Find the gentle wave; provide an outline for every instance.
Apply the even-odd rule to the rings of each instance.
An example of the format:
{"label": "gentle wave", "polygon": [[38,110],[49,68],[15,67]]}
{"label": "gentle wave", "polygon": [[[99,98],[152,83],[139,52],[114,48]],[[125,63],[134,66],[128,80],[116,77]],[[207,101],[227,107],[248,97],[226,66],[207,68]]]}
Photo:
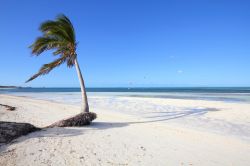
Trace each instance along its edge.
{"label": "gentle wave", "polygon": [[[228,102],[245,102],[250,103],[250,87],[207,87],[201,88],[203,87],[189,88],[182,87],[180,88],[87,88],[88,95],[93,96],[124,96],[135,97],[154,98],[177,99],[203,100],[221,101]],[[0,89],[0,93],[14,94],[20,96],[28,96],[36,98],[38,97],[42,99],[57,101],[61,102],[65,102],[75,103],[80,102],[80,88],[16,88],[14,89]]]}

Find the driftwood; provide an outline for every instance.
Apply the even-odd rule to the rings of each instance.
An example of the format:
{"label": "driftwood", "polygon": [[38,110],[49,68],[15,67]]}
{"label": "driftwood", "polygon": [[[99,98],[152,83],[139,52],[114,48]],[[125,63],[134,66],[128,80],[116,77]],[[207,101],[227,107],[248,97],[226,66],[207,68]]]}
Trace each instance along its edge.
{"label": "driftwood", "polygon": [[3,104],[0,104],[0,106],[2,106],[6,108],[7,108],[8,111],[12,111],[16,110],[16,107],[11,106]]}
{"label": "driftwood", "polygon": [[31,132],[33,132],[41,129],[39,128],[38,128],[28,123],[24,123],[8,122],[0,121],[0,144],[3,143],[7,143],[11,141],[16,138],[21,137],[19,136],[25,135]]}
{"label": "driftwood", "polygon": [[69,118],[62,120],[61,120],[50,125],[45,128],[58,127],[69,127],[80,126],[89,125],[95,118],[96,120],[97,115],[96,114],[92,112],[87,112],[89,113],[81,113]]}
{"label": "driftwood", "polygon": [[[22,123],[10,122],[0,121],[0,145],[4,143],[7,143],[23,135],[25,135],[32,132],[37,131],[43,129],[33,126],[32,124],[26,123]],[[44,128],[63,127],[72,127],[76,126],[77,127],[81,126],[88,125],[95,119],[96,119],[97,115],[96,114],[92,112],[87,112],[89,113],[81,113],[74,116],[54,123]],[[0,104],[2,106],[6,107],[8,111],[9,110],[12,111],[16,109],[15,107],[10,106],[2,104]]]}

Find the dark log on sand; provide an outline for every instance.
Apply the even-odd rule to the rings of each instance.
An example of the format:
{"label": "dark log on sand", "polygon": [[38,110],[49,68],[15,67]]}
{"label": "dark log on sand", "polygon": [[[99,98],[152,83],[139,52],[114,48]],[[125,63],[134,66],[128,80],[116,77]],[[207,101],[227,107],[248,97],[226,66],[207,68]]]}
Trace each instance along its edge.
{"label": "dark log on sand", "polygon": [[[8,122],[0,121],[0,145],[4,143],[7,143],[23,135],[36,131],[41,130],[41,128],[38,128],[28,123],[24,123]],[[94,113],[91,112],[87,113],[81,113],[67,119],[61,120],[50,125],[44,128],[63,127],[72,127],[77,126],[77,127],[81,126],[88,125],[95,119],[96,119],[97,115]]]}
{"label": "dark log on sand", "polygon": [[87,112],[89,113],[81,113],[69,118],[62,120],[61,120],[50,125],[45,128],[58,127],[69,127],[80,126],[89,125],[95,118],[96,120],[97,115],[96,114],[92,112]]}
{"label": "dark log on sand", "polygon": [[16,138],[21,137],[19,136],[25,135],[31,132],[33,132],[41,129],[39,128],[38,128],[28,123],[24,123],[8,122],[0,121],[0,144],[5,143],[7,143],[11,141]]}
{"label": "dark log on sand", "polygon": [[0,104],[0,106],[2,106],[6,108],[7,108],[8,111],[12,111],[16,110],[16,107],[11,106],[3,104]]}

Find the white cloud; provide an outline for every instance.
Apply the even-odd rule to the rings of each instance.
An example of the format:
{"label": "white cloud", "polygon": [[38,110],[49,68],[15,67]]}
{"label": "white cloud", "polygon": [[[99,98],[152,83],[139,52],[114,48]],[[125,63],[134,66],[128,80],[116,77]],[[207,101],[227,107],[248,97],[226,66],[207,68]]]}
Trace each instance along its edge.
{"label": "white cloud", "polygon": [[181,74],[182,72],[183,74],[183,70],[178,70],[177,73]]}

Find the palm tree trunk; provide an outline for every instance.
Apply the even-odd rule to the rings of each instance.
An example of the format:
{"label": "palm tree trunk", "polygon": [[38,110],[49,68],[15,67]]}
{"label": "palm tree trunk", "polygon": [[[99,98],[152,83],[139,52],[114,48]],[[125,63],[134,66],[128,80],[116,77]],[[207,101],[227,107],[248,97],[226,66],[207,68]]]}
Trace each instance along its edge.
{"label": "palm tree trunk", "polygon": [[81,108],[81,112],[89,112],[89,109],[87,96],[85,87],[83,78],[81,72],[77,59],[76,57],[75,59],[75,63],[74,61],[76,68],[76,69],[80,83],[81,90],[82,100]]}

